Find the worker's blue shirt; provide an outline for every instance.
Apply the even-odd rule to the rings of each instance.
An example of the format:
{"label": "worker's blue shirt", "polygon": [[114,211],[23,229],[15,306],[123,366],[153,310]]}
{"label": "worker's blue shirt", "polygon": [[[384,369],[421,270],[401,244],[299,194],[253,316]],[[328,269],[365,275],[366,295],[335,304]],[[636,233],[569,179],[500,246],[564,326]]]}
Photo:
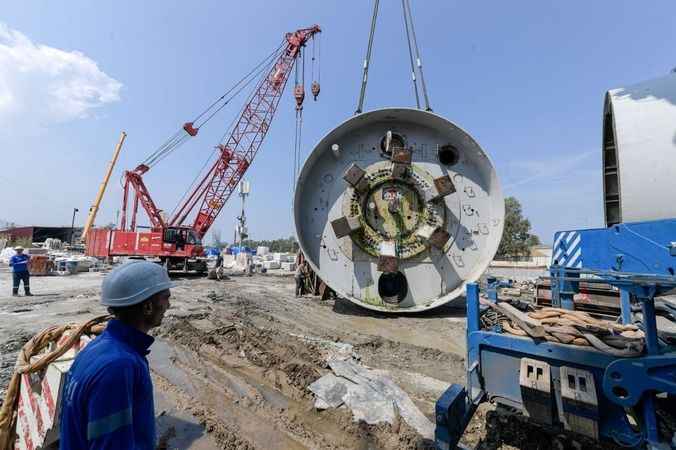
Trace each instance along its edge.
{"label": "worker's blue shirt", "polygon": [[31,256],[21,253],[23,254],[17,254],[11,257],[9,263],[15,273],[28,272],[28,262]]}
{"label": "worker's blue shirt", "polygon": [[142,449],[154,450],[156,437],[153,391],[147,358],[153,338],[117,320],[111,320],[102,334],[91,342],[77,355],[69,373],[63,397],[60,433],[60,448],[65,450],[96,449]]}

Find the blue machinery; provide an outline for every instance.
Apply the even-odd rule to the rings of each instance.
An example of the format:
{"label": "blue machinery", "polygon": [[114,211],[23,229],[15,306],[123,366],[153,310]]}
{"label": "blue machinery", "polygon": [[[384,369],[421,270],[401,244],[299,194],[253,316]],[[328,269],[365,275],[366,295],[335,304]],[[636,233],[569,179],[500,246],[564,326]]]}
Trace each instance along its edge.
{"label": "blue machinery", "polygon": [[[657,326],[655,298],[676,289],[676,220],[671,220],[618,224],[609,228],[559,232],[555,234],[551,271],[552,283],[552,306],[574,310],[573,298],[582,277],[587,282],[609,283],[620,290],[621,323],[639,323],[645,334],[645,349],[641,357],[622,358],[587,347],[560,344],[502,333],[500,329],[482,329],[480,323],[481,307],[478,284],[472,283],[467,286],[467,386],[453,385],[436,401],[436,448],[447,450],[455,448],[478,405],[485,401],[492,401],[519,411],[532,419],[556,430],[568,430],[596,440],[610,441],[624,447],[671,448],[676,442],[660,433],[656,413],[656,396],[676,410],[676,347],[660,337]],[[667,310],[673,322],[676,312],[667,304],[658,303],[658,310]]]}

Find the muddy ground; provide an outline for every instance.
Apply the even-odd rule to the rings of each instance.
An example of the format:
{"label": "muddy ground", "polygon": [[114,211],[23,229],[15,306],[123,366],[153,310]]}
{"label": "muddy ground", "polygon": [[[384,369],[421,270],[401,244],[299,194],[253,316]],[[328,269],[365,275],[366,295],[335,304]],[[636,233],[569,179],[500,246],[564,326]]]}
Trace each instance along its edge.
{"label": "muddy ground", "polygon": [[[337,347],[351,349],[365,366],[386,371],[434,424],[434,402],[451,383],[464,383],[464,310],[447,307],[412,316],[393,316],[370,312],[341,299],[322,302],[310,297],[298,299],[293,296],[293,278],[257,275],[218,282],[201,278],[176,278],[177,286],[172,292],[172,305],[162,326],[154,332],[157,340],[149,357],[154,379],[160,449],[388,449],[433,448],[432,442],[421,437],[402,420],[394,424],[369,425],[352,421],[351,413],[343,408],[319,411],[313,408],[313,395],[306,387],[328,371],[325,357]],[[6,386],[19,348],[33,334],[49,325],[83,321],[106,311],[97,303],[102,274],[88,273],[67,277],[32,277],[34,298],[10,297],[9,274],[0,272],[0,395]],[[558,441],[519,422],[497,415],[489,404],[479,410],[463,437],[463,443],[482,448],[563,448]]]}

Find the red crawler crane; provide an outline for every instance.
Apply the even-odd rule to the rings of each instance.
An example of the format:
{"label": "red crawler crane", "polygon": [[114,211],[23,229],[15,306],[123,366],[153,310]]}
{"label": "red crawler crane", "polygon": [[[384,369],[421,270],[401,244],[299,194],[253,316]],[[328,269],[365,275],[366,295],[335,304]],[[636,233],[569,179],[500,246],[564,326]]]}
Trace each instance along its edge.
{"label": "red crawler crane", "polygon": [[[206,234],[255,157],[267,133],[290,74],[306,43],[321,31],[318,25],[286,34],[283,43],[254,69],[194,120],[185,124],[178,132],[133,170],[124,172],[122,216],[119,229],[92,229],[87,236],[86,254],[97,257],[126,256],[158,258],[170,269],[206,271],[205,261],[200,258],[203,251],[201,240]],[[217,159],[191,192],[184,199],[169,218],[157,207],[144,183],[142,176],[153,166],[185,141],[198,134],[199,129],[255,78],[256,73],[263,74],[254,91],[243,108],[229,136],[216,147]],[[148,231],[137,231],[137,215],[139,203],[145,210],[151,225]],[[298,110],[302,109],[305,88],[298,81],[298,66],[294,93]],[[129,225],[127,221],[129,191],[133,189],[133,202]],[[318,93],[319,87],[313,84],[312,91]],[[192,221],[187,219],[195,213]]]}

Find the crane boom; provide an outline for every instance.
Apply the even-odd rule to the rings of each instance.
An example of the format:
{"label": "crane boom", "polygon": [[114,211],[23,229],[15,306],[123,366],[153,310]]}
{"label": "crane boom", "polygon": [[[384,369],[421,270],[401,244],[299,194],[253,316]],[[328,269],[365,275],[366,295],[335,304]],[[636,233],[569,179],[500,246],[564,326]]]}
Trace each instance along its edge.
{"label": "crane boom", "polygon": [[219,145],[220,154],[216,162],[170,220],[170,226],[181,226],[194,209],[199,203],[199,208],[191,227],[201,239],[206,234],[255,157],[268,131],[285,86],[300,50],[313,35],[321,31],[318,25],[286,34],[286,48],[277,59],[269,71],[259,82],[253,94],[242,110],[241,114],[231,133],[224,144]]}
{"label": "crane boom", "polygon": [[[203,255],[202,240],[256,156],[268,131],[291,72],[302,53],[301,49],[322,29],[316,25],[286,34],[278,47],[232,87],[192,120],[186,123],[134,169],[124,172],[122,212],[119,228],[113,229],[92,229],[87,238],[86,255],[99,257],[128,256],[157,258],[169,269],[206,271]],[[210,165],[205,162],[206,174],[196,178],[196,187],[189,189],[172,214],[168,218],[153,200],[142,176],[182,144],[198,134],[200,128],[209,121],[238,94],[251,83],[254,89],[229,131],[216,148],[216,160]],[[304,97],[304,82],[297,79],[300,66],[296,66],[296,80],[295,92],[297,127]],[[137,214],[140,205],[147,214],[151,226],[137,226]],[[313,96],[319,94],[319,83],[315,81],[312,87]],[[130,194],[132,198],[131,214],[127,214]]]}
{"label": "crane boom", "polygon": [[90,206],[88,217],[81,236],[81,240],[85,241],[87,235],[93,224],[95,219],[108,183],[126,137],[126,133],[122,131],[118,142],[115,148],[112,159],[109,163],[106,173],[91,207]]}

